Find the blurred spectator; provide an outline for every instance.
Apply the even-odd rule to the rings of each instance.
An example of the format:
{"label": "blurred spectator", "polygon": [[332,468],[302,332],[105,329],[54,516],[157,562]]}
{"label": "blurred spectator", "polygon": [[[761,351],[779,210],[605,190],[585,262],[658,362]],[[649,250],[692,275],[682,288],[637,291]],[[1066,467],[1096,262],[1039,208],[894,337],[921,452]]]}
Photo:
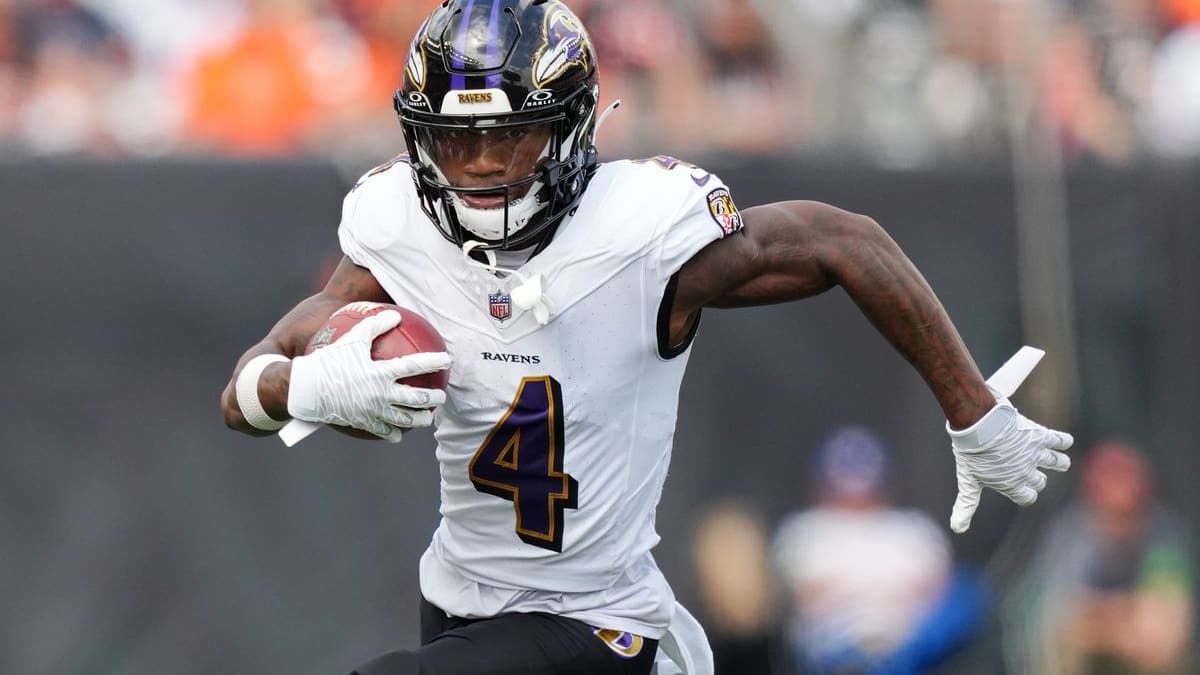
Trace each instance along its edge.
{"label": "blurred spectator", "polygon": [[1200,0],[1162,0],[1168,19],[1177,24],[1196,23],[1200,23]]}
{"label": "blurred spectator", "polygon": [[[101,16],[71,0],[56,0],[49,2],[18,4],[11,9],[9,30],[15,32],[15,48],[10,47],[20,70],[15,84],[21,105],[13,121],[13,128],[23,146],[38,154],[63,153],[114,154],[116,146],[107,126],[106,109],[109,94],[129,69],[127,44]],[[0,97],[12,99],[12,89],[4,93],[5,86],[0,83]]]}
{"label": "blurred spectator", "polygon": [[314,56],[324,53],[326,36],[318,23],[314,3],[307,0],[250,0],[250,19],[232,42],[200,56],[189,82],[186,133],[203,148],[230,154],[285,154],[300,151],[306,134],[316,122],[318,94],[312,68],[318,65]]}
{"label": "blurred spectator", "polygon": [[1179,28],[1165,38],[1154,57],[1147,105],[1143,122],[1151,148],[1159,154],[1173,158],[1200,157],[1200,59],[1200,16],[1194,22]]}
{"label": "blurred spectator", "polygon": [[19,89],[23,79],[23,69],[19,67],[18,58],[21,49],[16,17],[9,0],[0,0],[0,151],[11,144],[16,132],[16,122],[19,109]]}
{"label": "blurred spectator", "polygon": [[702,603],[700,613],[714,653],[715,671],[718,675],[766,675],[779,671],[774,666],[777,638],[774,582],[768,559],[767,534],[762,520],[740,502],[728,501],[713,506],[699,519],[694,541],[694,552]]}
{"label": "blurred spectator", "polygon": [[250,0],[248,22],[230,42],[201,55],[188,82],[190,100],[187,129],[192,141],[202,148],[230,154],[277,155],[316,151],[328,155],[350,155],[367,161],[393,157],[403,146],[390,100],[400,84],[411,38],[437,1],[421,0],[400,3],[371,0],[341,0],[333,3],[316,0]]}
{"label": "blurred spectator", "polygon": [[409,0],[405,2],[390,0],[337,0],[334,4],[349,34],[343,34],[337,42],[339,52],[327,55],[334,61],[325,70],[325,81],[318,90],[323,99],[322,120],[312,140],[316,150],[325,155],[343,158],[349,163],[358,164],[357,173],[363,162],[380,163],[393,157],[404,149],[400,127],[393,109],[392,96],[400,86],[411,40],[425,19],[441,0]]}
{"label": "blurred spectator", "polygon": [[1042,66],[1042,90],[1039,94],[1043,114],[1068,156],[1088,154],[1116,163],[1129,159],[1136,152],[1131,117],[1102,75],[1096,41],[1080,20],[1067,20],[1054,27]]}
{"label": "blurred spectator", "polygon": [[696,87],[698,76],[695,51],[678,11],[662,0],[643,0],[639,2],[603,2],[595,0],[574,0],[568,3],[580,17],[596,46],[600,68],[601,106],[605,107],[615,100],[621,100],[621,110],[607,119],[598,138],[598,148],[607,157],[628,157],[653,149],[652,154],[674,151],[686,156],[694,155],[695,148],[683,148],[664,137],[680,126],[687,125],[699,102]]}
{"label": "blurred spectator", "polygon": [[[761,154],[789,147],[795,116],[789,90],[782,75],[782,60],[764,19],[750,0],[701,0],[694,5],[699,71],[691,74],[699,79],[689,80],[689,96],[668,103],[680,122],[667,129],[675,134],[675,143],[685,142],[709,151]],[[668,61],[675,70],[685,61],[677,57]],[[676,77],[687,77],[686,71]]]}
{"label": "blurred spectator", "polygon": [[1184,524],[1174,515],[1156,502],[1149,464],[1138,450],[1124,443],[1110,442],[1092,448],[1083,464],[1081,501],[1058,516],[1049,526],[1024,593],[1027,615],[1015,614],[1012,619],[1027,639],[1027,671],[1039,675],[1182,675],[1195,672],[1190,653],[1194,621],[1194,561]]}
{"label": "blurred spectator", "polygon": [[889,506],[883,492],[890,462],[888,451],[873,432],[856,426],[837,430],[819,449],[816,470],[820,494],[819,505],[785,519],[775,539],[773,557],[790,595],[791,643],[801,673],[849,675],[919,673],[942,662],[973,635],[983,611],[984,593],[978,578],[966,572],[956,573],[949,542],[942,528],[921,512]]}
{"label": "blurred spectator", "polygon": [[78,0],[81,4],[100,14],[127,42],[132,67],[105,94],[101,103],[106,112],[105,121],[121,152],[134,155],[160,155],[179,149],[187,100],[182,75],[191,69],[200,55],[226,44],[236,35],[246,21],[244,0],[154,0]]}

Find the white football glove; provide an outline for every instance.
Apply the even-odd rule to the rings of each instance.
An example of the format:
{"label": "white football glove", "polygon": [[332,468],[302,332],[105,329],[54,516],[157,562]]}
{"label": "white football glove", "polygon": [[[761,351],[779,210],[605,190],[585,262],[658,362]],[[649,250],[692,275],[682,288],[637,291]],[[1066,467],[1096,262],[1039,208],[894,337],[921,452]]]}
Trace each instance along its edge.
{"label": "white football glove", "polygon": [[414,354],[400,358],[381,361],[372,360],[370,353],[374,339],[398,325],[401,318],[397,311],[385,311],[364,319],[336,341],[307,355],[293,358],[288,400],[288,412],[294,419],[347,426],[367,431],[393,443],[401,441],[400,428],[423,427],[432,425],[433,413],[428,409],[445,403],[446,395],[442,390],[417,388],[397,383],[398,379],[445,369],[450,365],[450,356],[444,352]]}
{"label": "white football glove", "polygon": [[1026,347],[987,381],[997,400],[996,405],[970,428],[956,431],[947,425],[956,462],[958,493],[951,515],[951,529],[958,534],[966,531],[979,504],[983,487],[992,488],[1019,505],[1024,506],[1034,503],[1047,482],[1046,470],[1062,472],[1070,468],[1070,458],[1062,452],[1072,446],[1073,438],[1070,434],[1049,429],[1021,415],[1008,398],[1041,357],[1042,351]]}

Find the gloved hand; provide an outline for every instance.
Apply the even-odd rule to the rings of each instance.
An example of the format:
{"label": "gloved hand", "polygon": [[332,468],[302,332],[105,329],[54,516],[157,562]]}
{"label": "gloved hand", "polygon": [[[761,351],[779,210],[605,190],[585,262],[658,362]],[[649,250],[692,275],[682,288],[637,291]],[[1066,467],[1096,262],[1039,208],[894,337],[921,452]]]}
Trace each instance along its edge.
{"label": "gloved hand", "polygon": [[374,339],[398,325],[402,319],[396,311],[385,311],[364,319],[332,344],[292,360],[287,412],[295,419],[348,426],[367,431],[393,443],[401,441],[401,428],[424,427],[432,424],[433,414],[429,409],[445,403],[446,395],[441,390],[416,388],[398,383],[398,379],[445,369],[450,365],[450,356],[444,352],[415,354],[400,358],[381,361],[372,360],[370,352]]}
{"label": "gloved hand", "polygon": [[951,529],[957,533],[966,532],[979,503],[983,487],[990,487],[1022,506],[1032,504],[1048,480],[1042,469],[1062,472],[1070,468],[1070,458],[1061,451],[1071,448],[1074,440],[1070,434],[1049,429],[1022,416],[1008,400],[1044,355],[1044,351],[1025,345],[987,380],[987,386],[996,398],[996,405],[974,424],[966,429],[955,431],[947,422],[946,429],[951,437],[957,472],[958,494],[951,516]]}
{"label": "gloved hand", "polygon": [[997,394],[997,403],[985,416],[967,429],[956,431],[947,426],[956,460],[958,494],[951,516],[951,529],[959,534],[966,531],[979,504],[983,486],[990,487],[1019,505],[1024,506],[1034,503],[1047,482],[1047,475],[1041,470],[1066,471],[1070,466],[1070,458],[1061,451],[1069,449],[1074,441],[1070,434],[1049,429],[1021,415],[1007,399]]}

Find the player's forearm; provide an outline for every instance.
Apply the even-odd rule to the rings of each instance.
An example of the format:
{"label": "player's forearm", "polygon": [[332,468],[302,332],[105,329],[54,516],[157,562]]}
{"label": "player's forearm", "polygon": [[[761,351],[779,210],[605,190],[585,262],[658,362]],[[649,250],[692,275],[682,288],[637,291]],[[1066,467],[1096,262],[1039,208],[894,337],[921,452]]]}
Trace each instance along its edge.
{"label": "player's forearm", "polygon": [[[240,359],[221,397],[221,406],[226,425],[233,429],[255,436],[262,436],[274,433],[255,428],[245,418],[238,402],[236,383],[244,367],[255,357],[266,354],[280,354],[289,358],[302,354],[312,336],[325,325],[330,315],[345,303],[345,299],[336,297],[324,292],[305,299],[278,322],[264,340],[247,351]],[[274,420],[284,421],[290,418],[287,409],[290,378],[290,363],[269,364],[262,372],[258,380],[258,397],[265,413]]]}
{"label": "player's forearm", "polygon": [[[275,433],[258,429],[249,424],[242,412],[237,399],[235,384],[244,366],[253,358],[265,354],[282,354],[284,350],[277,342],[268,338],[246,352],[239,361],[232,377],[221,396],[221,407],[226,425],[232,429],[256,436],[263,436]],[[264,410],[271,418],[281,421],[289,419],[287,408],[290,374],[290,363],[282,363],[269,364],[263,371],[258,380],[258,396]]]}
{"label": "player's forearm", "polygon": [[818,247],[818,259],[837,284],[843,287],[871,322],[916,369],[928,384],[952,426],[961,429],[973,424],[996,403],[956,329],[928,283],[895,242],[878,224],[865,216],[840,218]]}

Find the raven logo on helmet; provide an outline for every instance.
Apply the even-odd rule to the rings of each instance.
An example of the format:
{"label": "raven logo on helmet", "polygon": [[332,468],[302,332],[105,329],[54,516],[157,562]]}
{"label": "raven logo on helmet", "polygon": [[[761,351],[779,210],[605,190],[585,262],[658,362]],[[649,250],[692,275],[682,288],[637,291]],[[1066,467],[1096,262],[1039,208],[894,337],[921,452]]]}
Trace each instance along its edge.
{"label": "raven logo on helmet", "polygon": [[540,88],[559,77],[572,67],[580,67],[585,71],[589,69],[589,46],[588,36],[576,17],[560,6],[548,11],[543,28],[546,44],[534,59],[534,84]]}
{"label": "raven logo on helmet", "polygon": [[[413,40],[410,50],[405,72],[415,88],[415,93],[422,92],[425,86],[426,79],[425,42],[427,19],[417,31],[417,39]],[[415,100],[410,96],[410,100]]]}

